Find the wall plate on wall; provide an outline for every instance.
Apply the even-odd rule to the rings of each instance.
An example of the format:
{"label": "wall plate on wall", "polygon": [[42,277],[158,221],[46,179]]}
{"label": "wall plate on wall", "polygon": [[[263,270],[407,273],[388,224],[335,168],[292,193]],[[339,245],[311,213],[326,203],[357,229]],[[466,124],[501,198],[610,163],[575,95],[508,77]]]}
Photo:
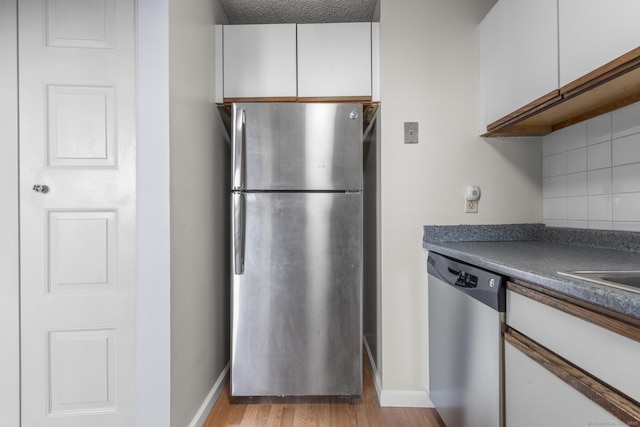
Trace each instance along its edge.
{"label": "wall plate on wall", "polygon": [[419,135],[418,122],[404,122],[404,144],[417,144],[419,141]]}

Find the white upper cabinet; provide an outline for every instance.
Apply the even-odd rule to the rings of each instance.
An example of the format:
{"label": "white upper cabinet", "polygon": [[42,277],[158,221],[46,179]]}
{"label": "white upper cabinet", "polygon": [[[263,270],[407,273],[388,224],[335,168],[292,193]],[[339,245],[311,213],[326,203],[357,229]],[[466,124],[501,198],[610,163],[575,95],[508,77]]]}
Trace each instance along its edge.
{"label": "white upper cabinet", "polygon": [[377,24],[359,22],[355,23],[226,25],[216,27],[216,61],[223,66],[216,69],[216,102],[237,98],[267,99],[272,98],[357,98],[370,97],[375,101],[379,101],[378,73],[379,69],[378,62],[379,36]]}
{"label": "white upper cabinet", "polygon": [[224,98],[255,98],[296,97],[297,82],[296,69],[296,24],[271,24],[269,25],[227,25],[223,26],[224,74]]}
{"label": "white upper cabinet", "polygon": [[640,45],[640,25],[637,20],[640,15],[640,0],[559,0],[559,37],[560,59],[560,86],[563,86],[628,52]]}
{"label": "white upper cabinet", "polygon": [[499,0],[481,23],[482,51],[482,64],[485,78],[486,124],[490,124],[544,95],[558,88],[558,43],[557,0]]}
{"label": "white upper cabinet", "polygon": [[298,97],[368,97],[372,95],[372,80],[371,76],[372,64],[371,23],[336,23],[314,24],[298,24]]}

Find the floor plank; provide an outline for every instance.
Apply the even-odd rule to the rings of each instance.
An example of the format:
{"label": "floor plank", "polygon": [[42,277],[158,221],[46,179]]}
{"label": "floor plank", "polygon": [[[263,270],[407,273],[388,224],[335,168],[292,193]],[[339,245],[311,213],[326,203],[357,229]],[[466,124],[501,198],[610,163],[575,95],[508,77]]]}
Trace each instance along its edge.
{"label": "floor plank", "polygon": [[363,358],[363,393],[357,400],[339,396],[323,397],[269,397],[243,398],[231,397],[228,382],[209,415],[203,427],[239,426],[244,427],[279,427],[334,426],[375,427],[399,426],[408,427],[445,427],[435,410],[428,408],[382,408],[379,404],[368,359],[365,354]]}

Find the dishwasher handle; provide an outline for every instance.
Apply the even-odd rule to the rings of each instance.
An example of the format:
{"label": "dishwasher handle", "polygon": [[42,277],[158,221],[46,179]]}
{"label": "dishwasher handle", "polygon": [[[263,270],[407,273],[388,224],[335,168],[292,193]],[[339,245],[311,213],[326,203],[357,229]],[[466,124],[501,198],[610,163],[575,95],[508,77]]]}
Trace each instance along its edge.
{"label": "dishwasher handle", "polygon": [[458,280],[463,273],[461,269],[456,269],[452,268],[452,261],[440,256],[436,257],[435,255],[430,253],[428,257],[428,273],[453,286],[457,284]]}

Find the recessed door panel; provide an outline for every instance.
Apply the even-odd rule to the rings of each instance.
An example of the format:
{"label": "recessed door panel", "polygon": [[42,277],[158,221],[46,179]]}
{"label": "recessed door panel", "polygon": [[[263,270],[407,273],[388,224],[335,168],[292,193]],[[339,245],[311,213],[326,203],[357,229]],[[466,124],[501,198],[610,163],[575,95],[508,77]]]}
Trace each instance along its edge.
{"label": "recessed door panel", "polygon": [[78,167],[115,166],[116,162],[115,141],[116,141],[114,87],[47,85],[48,105],[48,166]]}
{"label": "recessed door panel", "polygon": [[[114,292],[117,281],[117,227],[115,211],[49,211],[48,216],[48,252],[49,271],[48,292],[54,294],[68,292]],[[82,262],[78,263],[79,258]]]}
{"label": "recessed door panel", "polygon": [[91,412],[103,412],[116,410],[117,366],[115,362],[116,352],[116,333],[114,329],[99,329],[97,330],[84,330],[50,331],[48,338],[48,381],[49,407],[47,412],[51,415],[67,415]]}
{"label": "recessed door panel", "polygon": [[115,7],[115,0],[47,0],[46,20],[47,24],[47,46],[94,48],[112,48],[114,43]]}

